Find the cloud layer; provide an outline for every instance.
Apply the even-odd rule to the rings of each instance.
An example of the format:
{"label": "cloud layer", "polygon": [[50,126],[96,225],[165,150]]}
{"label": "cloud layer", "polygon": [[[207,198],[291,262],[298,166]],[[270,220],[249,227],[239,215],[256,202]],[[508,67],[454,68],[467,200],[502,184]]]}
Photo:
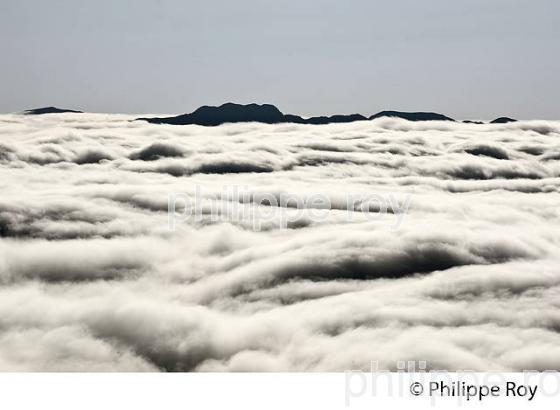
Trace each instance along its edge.
{"label": "cloud layer", "polygon": [[[318,126],[300,125],[230,124],[212,128],[147,124],[123,115],[61,114],[40,116],[0,115],[0,371],[337,371],[370,368],[370,361],[378,361],[380,368],[395,369],[399,360],[425,360],[431,369],[508,370],[560,370],[560,164],[560,122],[536,121],[489,125],[436,122],[415,123],[392,119]],[[320,195],[331,203],[318,220],[290,203],[283,206],[258,205],[254,199],[265,194],[278,198],[286,194],[304,198]],[[168,197],[177,192],[196,199],[202,217],[182,219],[172,231],[168,223]],[[361,210],[347,204],[348,195],[373,195],[395,198],[386,213],[374,205]],[[212,219],[212,212],[228,208],[234,202],[239,204],[238,213]],[[247,195],[240,200],[231,197],[227,188],[236,186]],[[279,223],[287,215],[293,217],[286,226]]]}

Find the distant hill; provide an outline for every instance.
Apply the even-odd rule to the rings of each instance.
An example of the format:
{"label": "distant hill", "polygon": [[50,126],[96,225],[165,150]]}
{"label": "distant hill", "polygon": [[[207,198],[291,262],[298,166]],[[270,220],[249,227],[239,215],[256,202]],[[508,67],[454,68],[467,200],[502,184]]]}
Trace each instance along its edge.
{"label": "distant hill", "polygon": [[466,120],[461,121],[466,124],[476,124],[480,125],[485,123],[482,121]]}
{"label": "distant hill", "polygon": [[[137,118],[151,123],[161,124],[217,126],[225,123],[256,122],[269,124],[286,123],[309,124],[318,125],[336,123],[346,123],[369,120],[368,118],[360,114],[324,116],[312,117],[306,119],[296,115],[284,114],[275,106],[268,104],[259,105],[254,103],[246,105],[227,103],[218,107],[212,106],[203,106],[191,113],[172,117]],[[441,114],[425,112],[408,113],[393,111],[383,111],[369,118],[392,117],[402,118],[411,121],[429,121],[433,120],[446,121],[455,121]]]}
{"label": "distant hill", "polygon": [[227,123],[250,122],[258,122],[270,124],[286,122],[283,113],[278,110],[275,106],[267,104],[260,105],[256,104],[243,105],[231,103],[227,103],[218,107],[210,106],[203,106],[189,114],[185,114],[173,117],[153,118],[139,118],[139,120],[144,120],[152,123],[182,125],[193,124],[207,126],[215,126]]}
{"label": "distant hill", "polygon": [[456,121],[451,118],[441,114],[430,112],[409,112],[387,111],[383,111],[374,115],[369,118],[371,120],[378,118],[385,117],[394,117],[404,119],[411,121]]}
{"label": "distant hill", "polygon": [[28,115],[39,115],[43,114],[60,113],[82,113],[82,111],[73,110],[67,109],[62,109],[55,107],[42,107],[44,108],[39,108],[27,110],[23,112],[23,114]]}
{"label": "distant hill", "polygon": [[518,122],[516,121],[518,120],[507,117],[500,117],[490,122],[492,124],[500,124],[514,122]]}
{"label": "distant hill", "polygon": [[328,117],[324,116],[314,117],[304,120],[306,124],[312,124],[316,125],[334,123],[346,123],[358,121],[364,121],[368,119],[364,116],[359,114],[353,114],[349,115],[335,115]]}

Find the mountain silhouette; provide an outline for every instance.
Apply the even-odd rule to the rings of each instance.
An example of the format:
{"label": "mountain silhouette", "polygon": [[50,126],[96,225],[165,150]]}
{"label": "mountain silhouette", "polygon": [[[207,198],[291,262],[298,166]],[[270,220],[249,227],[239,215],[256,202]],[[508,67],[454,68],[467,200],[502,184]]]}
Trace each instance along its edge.
{"label": "mountain silhouette", "polygon": [[[368,118],[360,114],[325,116],[320,116],[308,118],[290,114],[284,114],[275,106],[268,104],[252,104],[244,105],[232,103],[226,103],[218,107],[214,106],[203,106],[191,113],[170,117],[138,118],[136,119],[158,124],[187,125],[217,126],[225,123],[256,122],[269,124],[286,123],[308,124],[317,125],[336,123],[348,123],[358,121],[366,121]],[[432,120],[449,121],[455,121],[441,114],[426,112],[409,113],[393,111],[383,111],[369,118],[373,119],[383,117],[396,117],[412,121],[428,121]]]}
{"label": "mountain silhouette", "polygon": [[335,115],[328,117],[326,116],[312,117],[305,120],[305,124],[312,124],[317,125],[335,123],[346,123],[358,121],[363,121],[368,119],[360,114],[352,114],[350,115]]}
{"label": "mountain silhouette", "polygon": [[28,115],[39,115],[43,114],[60,113],[82,113],[82,111],[73,110],[67,109],[62,109],[55,107],[50,106],[52,107],[46,107],[27,110],[23,112],[23,114]]}
{"label": "mountain silhouette", "polygon": [[480,125],[485,123],[481,121],[469,120],[463,120],[462,122],[466,124],[476,124]]}
{"label": "mountain silhouette", "polygon": [[513,122],[517,122],[517,120],[507,117],[500,117],[490,122],[490,124],[500,124]]}
{"label": "mountain silhouette", "polygon": [[409,121],[455,121],[455,120],[444,115],[436,113],[430,112],[410,112],[388,111],[383,111],[374,115],[369,118],[371,120],[378,118],[385,117],[394,117],[408,120]]}
{"label": "mountain silhouette", "polygon": [[193,124],[207,126],[215,126],[227,123],[250,122],[258,122],[272,124],[286,122],[283,113],[278,110],[275,106],[268,104],[259,105],[255,104],[242,105],[231,103],[227,103],[218,107],[210,106],[203,106],[189,114],[185,114],[173,117],[153,118],[140,118],[138,119],[158,124],[167,124],[182,125]]}

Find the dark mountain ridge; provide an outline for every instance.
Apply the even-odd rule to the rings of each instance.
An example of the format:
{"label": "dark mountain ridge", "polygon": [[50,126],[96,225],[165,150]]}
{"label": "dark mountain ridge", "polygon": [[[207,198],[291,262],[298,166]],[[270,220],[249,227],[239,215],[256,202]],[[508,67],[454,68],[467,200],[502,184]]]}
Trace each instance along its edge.
{"label": "dark mountain ridge", "polygon": [[250,122],[258,122],[271,124],[284,122],[284,114],[279,111],[275,106],[268,104],[259,105],[255,104],[242,105],[230,103],[226,103],[219,107],[209,106],[203,106],[189,114],[185,114],[173,117],[155,118],[140,118],[140,120],[145,120],[152,123],[181,125],[188,124],[194,124],[208,126],[216,126],[225,123]]}
{"label": "dark mountain ridge", "polygon": [[507,117],[500,117],[490,122],[490,124],[501,124],[513,122],[517,122],[517,120]]}
{"label": "dark mountain ridge", "polygon": [[67,109],[63,109],[51,106],[49,107],[45,107],[32,109],[24,111],[23,114],[28,115],[40,115],[44,114],[61,113],[82,113],[82,111],[73,110]]}
{"label": "dark mountain ridge", "polygon": [[[305,118],[296,115],[284,114],[275,106],[268,104],[259,105],[254,103],[246,105],[227,103],[218,107],[214,106],[203,106],[191,113],[172,117],[137,118],[151,123],[160,124],[216,126],[226,123],[255,122],[271,124],[286,123],[309,124],[315,125],[337,123],[345,123],[368,120],[368,118],[360,114],[324,116]],[[369,120],[384,117],[392,117],[405,119],[411,121],[454,121],[453,119],[441,114],[428,112],[413,112],[383,111],[370,117]]]}
{"label": "dark mountain ridge", "polygon": [[383,117],[394,117],[404,119],[411,121],[455,121],[455,120],[442,114],[435,113],[431,112],[409,112],[387,111],[383,111],[369,117],[370,120]]}
{"label": "dark mountain ridge", "polygon": [[[232,103],[226,103],[220,106],[202,106],[191,113],[168,117],[137,118],[136,120],[141,120],[156,124],[189,125],[216,126],[227,123],[256,122],[270,124],[289,123],[318,125],[372,120],[380,118],[398,118],[410,121],[455,121],[454,119],[438,113],[430,112],[416,112],[382,111],[369,117],[358,114],[323,116],[318,116],[307,118],[291,114],[285,114],[272,104],[258,104],[254,103],[245,105]],[[59,113],[82,113],[82,111],[58,108],[51,106],[26,110],[21,114],[28,115],[37,115]],[[499,117],[488,124],[501,124],[518,121],[508,117]],[[484,124],[480,121],[474,121],[466,120],[462,123],[475,124]]]}

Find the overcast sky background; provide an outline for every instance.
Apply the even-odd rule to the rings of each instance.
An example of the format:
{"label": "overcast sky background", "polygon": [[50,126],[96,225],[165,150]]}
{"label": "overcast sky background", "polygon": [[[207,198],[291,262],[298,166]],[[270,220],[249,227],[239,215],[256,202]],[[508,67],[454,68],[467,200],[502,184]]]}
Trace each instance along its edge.
{"label": "overcast sky background", "polygon": [[60,0],[52,1],[1,0],[0,8],[0,113],[50,105],[96,112],[157,113],[184,113],[204,104],[219,104],[227,101],[273,103],[283,111],[306,115],[359,112],[368,115],[384,109],[437,111],[459,118],[492,118],[503,115],[521,118],[559,119],[560,69],[560,2],[556,0],[403,0],[391,1],[357,0],[295,0],[273,1],[251,0],[181,0],[90,1]]}

